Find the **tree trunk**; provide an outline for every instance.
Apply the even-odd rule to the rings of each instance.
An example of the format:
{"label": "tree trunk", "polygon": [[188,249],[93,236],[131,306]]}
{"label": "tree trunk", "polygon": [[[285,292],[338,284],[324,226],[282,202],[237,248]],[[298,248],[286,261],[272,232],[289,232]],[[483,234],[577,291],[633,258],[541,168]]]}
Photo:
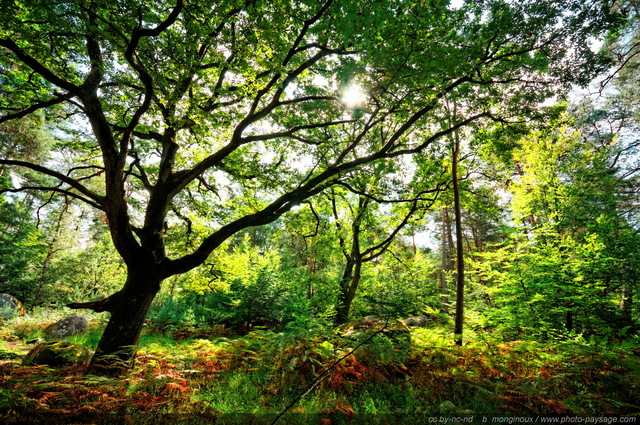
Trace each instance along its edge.
{"label": "tree trunk", "polygon": [[455,324],[455,343],[461,347],[463,341],[462,336],[463,332],[464,310],[464,253],[460,199],[458,180],[458,173],[457,168],[458,164],[459,144],[457,133],[455,136],[455,146],[453,152],[452,168],[453,184],[454,204],[456,235],[456,256],[457,272],[456,301]]}
{"label": "tree trunk", "polygon": [[626,325],[632,326],[633,324],[632,314],[633,304],[633,293],[629,284],[625,283],[622,288],[622,298],[620,304],[620,311],[623,319]]}
{"label": "tree trunk", "polygon": [[160,272],[153,266],[141,266],[129,267],[126,283],[121,290],[107,298],[96,302],[69,304],[70,308],[88,308],[98,311],[109,311],[111,316],[91,361],[89,371],[101,375],[116,375],[126,372],[132,367],[144,322],[151,304],[159,290],[162,279]]}
{"label": "tree trunk", "polygon": [[355,259],[349,259],[345,268],[340,284],[340,291],[336,308],[336,313],[335,324],[338,325],[348,322],[352,302],[355,297],[361,274],[362,261],[359,257]]}
{"label": "tree trunk", "polygon": [[[442,310],[445,314],[449,314],[449,288],[448,290],[449,283],[448,281],[450,273],[453,269],[451,259],[451,251],[452,243],[450,222],[447,207],[444,207],[442,213],[442,231],[441,254],[441,271],[440,275],[441,279],[442,301]],[[451,239],[451,244],[449,243]]]}
{"label": "tree trunk", "polygon": [[[307,272],[308,276],[312,276],[315,271],[315,266],[313,254],[313,238],[311,238],[311,242],[309,246],[309,253],[307,261],[308,268]],[[312,279],[308,279],[307,290],[307,299],[311,299],[314,294],[314,290],[313,286]]]}
{"label": "tree trunk", "polygon": [[[345,269],[340,284],[340,290],[337,302],[335,324],[338,325],[346,323],[349,319],[350,309],[358,287],[361,275],[361,270],[363,259],[363,255],[360,250],[360,237],[361,231],[360,222],[369,203],[369,199],[361,196],[359,199],[357,214],[352,224],[352,237],[350,249],[348,253],[344,249],[344,241],[340,240],[343,247],[343,253],[346,259]],[[334,214],[337,219],[337,214],[334,206]]]}
{"label": "tree trunk", "polygon": [[567,309],[566,316],[566,324],[565,322],[567,332],[571,333],[573,331],[574,325],[574,313],[572,309],[568,310]]}

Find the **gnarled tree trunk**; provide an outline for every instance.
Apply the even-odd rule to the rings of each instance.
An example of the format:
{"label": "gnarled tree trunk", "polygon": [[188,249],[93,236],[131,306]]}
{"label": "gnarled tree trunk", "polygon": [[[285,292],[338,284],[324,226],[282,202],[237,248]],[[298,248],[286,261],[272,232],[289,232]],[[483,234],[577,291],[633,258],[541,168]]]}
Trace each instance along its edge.
{"label": "gnarled tree trunk", "polygon": [[142,263],[138,265],[129,266],[127,279],[122,289],[105,299],[94,302],[69,304],[70,308],[88,308],[98,312],[107,311],[112,314],[99,342],[89,368],[90,372],[103,375],[117,374],[125,372],[132,367],[146,316],[153,300],[159,291],[162,278],[159,268],[155,264]]}

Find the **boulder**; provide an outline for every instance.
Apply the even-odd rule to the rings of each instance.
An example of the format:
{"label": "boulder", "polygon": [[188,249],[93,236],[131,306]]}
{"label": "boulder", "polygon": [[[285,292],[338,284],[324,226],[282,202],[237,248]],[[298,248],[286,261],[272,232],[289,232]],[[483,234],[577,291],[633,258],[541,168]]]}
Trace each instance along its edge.
{"label": "boulder", "polygon": [[9,319],[15,316],[21,316],[26,314],[26,310],[20,301],[11,295],[7,294],[0,294],[0,319]]}
{"label": "boulder", "polygon": [[419,316],[411,317],[403,319],[402,320],[403,323],[409,327],[414,327],[425,328],[429,326],[429,322],[430,322],[429,318],[425,315],[421,315]]}
{"label": "boulder", "polygon": [[85,332],[88,328],[88,321],[85,317],[77,315],[67,317],[56,322],[47,327],[43,332],[44,339],[48,341],[59,341]]}
{"label": "boulder", "polygon": [[75,343],[68,341],[55,341],[51,342],[45,342],[38,345],[31,350],[23,359],[22,366],[47,365],[53,367],[82,364],[88,361],[91,357],[91,352],[88,348],[81,344]]}

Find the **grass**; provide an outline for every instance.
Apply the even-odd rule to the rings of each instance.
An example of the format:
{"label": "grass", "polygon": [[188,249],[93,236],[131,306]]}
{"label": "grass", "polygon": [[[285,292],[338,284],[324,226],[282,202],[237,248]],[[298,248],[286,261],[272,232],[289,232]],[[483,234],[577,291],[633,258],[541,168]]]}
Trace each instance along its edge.
{"label": "grass", "polygon": [[[399,356],[387,341],[374,341],[346,358],[337,365],[283,416],[280,423],[349,424],[419,424],[427,417],[516,417],[559,416],[640,416],[640,345],[636,339],[607,345],[581,340],[545,344],[532,341],[490,342],[485,334],[461,347],[453,346],[445,329],[417,329],[412,332],[413,348],[409,355]],[[165,335],[151,333],[143,335],[134,370],[126,378],[110,379],[86,375],[81,368],[51,369],[40,367],[21,367],[18,359],[0,360],[0,420],[19,420],[23,423],[51,423],[52,418],[73,423],[231,423],[269,423],[339,357],[347,353],[354,342],[340,339],[331,332],[284,334],[261,331],[236,339],[188,339],[177,341]],[[90,346],[95,345],[100,334],[96,331],[75,340]],[[0,350],[10,351],[12,346],[0,339]]]}

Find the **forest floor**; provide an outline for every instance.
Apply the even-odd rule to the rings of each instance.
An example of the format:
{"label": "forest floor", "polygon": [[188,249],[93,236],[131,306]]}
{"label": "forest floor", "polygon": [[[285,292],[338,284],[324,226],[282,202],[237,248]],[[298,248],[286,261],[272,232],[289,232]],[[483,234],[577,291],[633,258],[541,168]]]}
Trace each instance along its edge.
{"label": "forest floor", "polygon": [[543,343],[531,341],[491,342],[478,337],[460,347],[451,344],[449,334],[439,329],[413,329],[411,350],[397,349],[388,338],[375,337],[350,354],[357,343],[329,331],[286,333],[258,331],[240,338],[186,339],[152,334],[143,337],[134,370],[119,379],[86,374],[81,366],[54,369],[42,366],[23,367],[20,362],[28,347],[20,341],[2,342],[0,364],[0,423],[93,424],[129,423],[134,424],[214,423],[219,424],[269,424],[275,422],[285,424],[358,424],[499,423],[640,423],[640,347],[629,342],[587,341],[581,340]]}

